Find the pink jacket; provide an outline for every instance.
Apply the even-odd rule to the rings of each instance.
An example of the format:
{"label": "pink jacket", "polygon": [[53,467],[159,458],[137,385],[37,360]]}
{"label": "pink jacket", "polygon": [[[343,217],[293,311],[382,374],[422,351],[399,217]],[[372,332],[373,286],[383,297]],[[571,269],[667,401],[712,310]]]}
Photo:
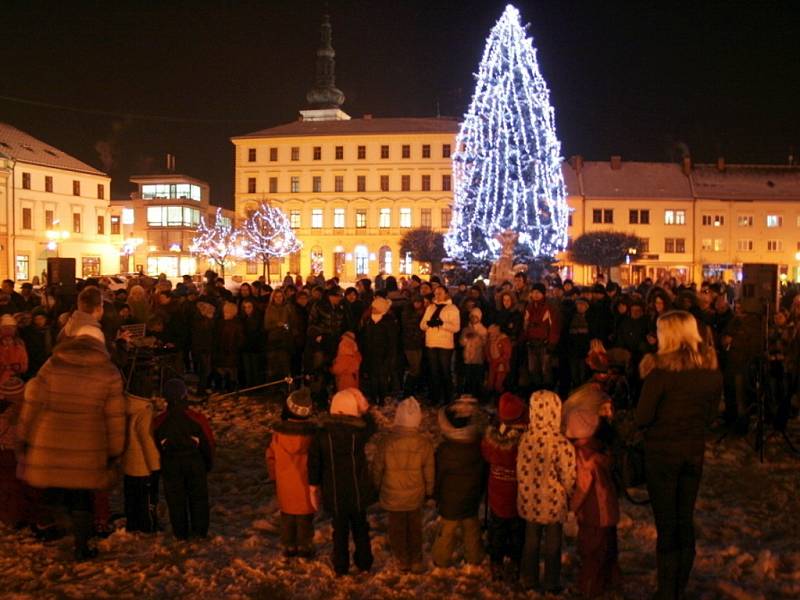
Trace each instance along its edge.
{"label": "pink jacket", "polygon": [[616,491],[611,472],[612,462],[611,455],[603,449],[602,444],[593,438],[583,438],[574,441],[576,452],[577,475],[576,486],[570,502],[571,508],[575,513],[579,523],[595,527],[608,527],[617,526],[619,519],[619,505]]}

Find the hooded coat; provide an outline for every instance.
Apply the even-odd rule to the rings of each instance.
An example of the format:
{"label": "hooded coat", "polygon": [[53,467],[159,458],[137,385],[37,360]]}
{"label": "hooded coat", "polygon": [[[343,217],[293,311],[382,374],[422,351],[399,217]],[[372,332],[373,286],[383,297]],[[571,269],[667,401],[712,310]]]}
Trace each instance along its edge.
{"label": "hooded coat", "polygon": [[26,445],[23,455],[23,477],[31,486],[41,488],[98,489],[106,487],[110,483],[109,459],[122,455],[125,439],[125,403],[121,376],[111,361],[104,343],[94,336],[81,335],[70,339],[66,339],[57,345],[52,356],[42,367],[36,377],[28,382],[18,427],[19,437]]}
{"label": "hooded coat", "polygon": [[373,474],[375,483],[380,492],[379,499],[381,508],[388,511],[411,511],[420,508],[426,496],[432,496],[434,491],[435,475],[434,454],[433,445],[430,439],[416,428],[395,425],[391,432],[382,438],[378,444],[373,463]]}
{"label": "hooded coat", "polygon": [[517,477],[516,468],[519,443],[525,426],[503,426],[502,431],[497,427],[491,426],[487,429],[481,444],[481,452],[484,459],[489,465],[488,490],[488,498],[489,506],[493,513],[502,518],[512,518],[518,516],[517,505]]}
{"label": "hooded coat", "polygon": [[481,454],[481,429],[477,419],[473,418],[471,423],[461,428],[454,427],[446,416],[444,407],[439,413],[439,424],[444,440],[436,449],[436,476],[435,495],[440,515],[446,520],[460,520],[477,516],[480,503],[484,490],[486,464]]}
{"label": "hooded coat", "polygon": [[160,456],[153,437],[153,405],[149,400],[129,394],[126,396],[127,432],[126,447],[122,459],[123,471],[125,475],[136,477],[148,476],[153,472],[160,469]]}
{"label": "hooded coat", "polygon": [[362,357],[356,342],[351,336],[344,335],[339,342],[337,354],[331,368],[331,373],[335,376],[337,392],[346,389],[359,387],[359,373]]}
{"label": "hooded coat", "polygon": [[311,502],[308,474],[308,454],[317,429],[316,424],[310,421],[288,420],[279,422],[274,427],[271,441],[266,451],[266,463],[270,479],[276,482],[276,489],[279,507],[282,513],[294,515],[307,515],[315,512]]}
{"label": "hooded coat", "polygon": [[574,447],[561,432],[561,400],[555,393],[545,390],[534,392],[530,400],[530,428],[522,435],[519,446],[517,465],[518,492],[517,507],[520,516],[528,521],[541,524],[564,523],[568,510],[568,499],[574,489],[576,478],[576,460]]}

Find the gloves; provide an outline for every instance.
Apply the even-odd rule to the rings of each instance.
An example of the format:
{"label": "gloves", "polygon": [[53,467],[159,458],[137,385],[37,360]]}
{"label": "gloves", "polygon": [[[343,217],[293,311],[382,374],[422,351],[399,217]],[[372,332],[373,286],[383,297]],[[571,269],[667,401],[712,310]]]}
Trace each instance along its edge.
{"label": "gloves", "polygon": [[310,500],[312,507],[315,511],[318,511],[321,504],[321,492],[319,486],[315,486],[311,485],[313,486],[309,486],[310,496]]}
{"label": "gloves", "polygon": [[442,319],[437,317],[438,318],[432,318],[427,322],[427,326],[431,328],[443,326],[443,322]]}

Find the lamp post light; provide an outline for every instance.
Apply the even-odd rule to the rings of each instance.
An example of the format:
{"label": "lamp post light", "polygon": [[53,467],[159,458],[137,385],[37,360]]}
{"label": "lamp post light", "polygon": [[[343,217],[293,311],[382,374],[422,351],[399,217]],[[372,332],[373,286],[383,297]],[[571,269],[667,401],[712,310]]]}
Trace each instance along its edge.
{"label": "lamp post light", "polygon": [[633,285],[632,276],[632,261],[635,260],[630,257],[635,257],[638,252],[637,247],[629,247],[627,250],[626,259],[625,261],[628,266],[629,274],[628,281],[628,285],[631,286]]}

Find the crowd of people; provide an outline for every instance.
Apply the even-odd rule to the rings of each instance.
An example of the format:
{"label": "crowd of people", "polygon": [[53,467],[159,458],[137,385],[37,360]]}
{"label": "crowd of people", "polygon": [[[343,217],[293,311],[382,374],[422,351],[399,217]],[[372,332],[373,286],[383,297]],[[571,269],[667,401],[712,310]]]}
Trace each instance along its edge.
{"label": "crowd of people", "polygon": [[[562,530],[576,514],[581,568],[577,587],[587,598],[620,592],[616,536],[619,484],[613,465],[623,420],[643,430],[647,484],[658,533],[658,598],[676,598],[685,590],[694,558],[693,511],[701,476],[706,430],[714,419],[734,434],[746,433],[755,399],[754,375],[764,375],[767,414],[777,428],[786,428],[800,384],[800,294],[788,288],[768,324],[738,303],[736,286],[713,281],[694,286],[667,279],[626,289],[602,279],[585,288],[554,276],[531,282],[522,271],[500,286],[379,275],[343,289],[337,279],[288,277],[277,287],[258,281],[231,289],[211,271],[202,284],[188,277],[175,286],[166,278],[137,277],[116,292],[89,278],[74,293],[42,294],[26,283],[17,294],[11,281],[2,282],[0,302],[0,518],[13,526],[28,525],[43,538],[54,535],[47,508],[58,501],[71,511],[78,559],[94,556],[90,538],[109,529],[109,492],[121,464],[127,529],[148,532],[159,530],[155,509],[162,486],[173,534],[180,539],[206,535],[210,523],[206,474],[213,464],[215,438],[201,410],[189,408],[210,395],[271,384],[285,406],[265,453],[269,476],[276,481],[281,515],[281,539],[286,556],[313,557],[314,516],[322,506],[333,521],[333,571],[342,576],[350,571],[349,537],[355,542],[354,564],[364,572],[373,566],[366,509],[377,501],[387,513],[391,549],[401,569],[422,572],[422,506],[427,499],[435,500],[441,523],[431,553],[435,566],[449,566],[460,538],[465,562],[479,564],[488,550],[493,577],[559,592]],[[375,456],[368,462],[364,448],[376,430],[377,409],[397,403],[393,427],[378,436]],[[425,406],[437,409],[440,445],[420,430]],[[479,509],[488,506],[488,548],[483,542]],[[168,408],[158,416],[149,396],[164,397]],[[544,555],[544,578],[539,581],[539,551]]]}

